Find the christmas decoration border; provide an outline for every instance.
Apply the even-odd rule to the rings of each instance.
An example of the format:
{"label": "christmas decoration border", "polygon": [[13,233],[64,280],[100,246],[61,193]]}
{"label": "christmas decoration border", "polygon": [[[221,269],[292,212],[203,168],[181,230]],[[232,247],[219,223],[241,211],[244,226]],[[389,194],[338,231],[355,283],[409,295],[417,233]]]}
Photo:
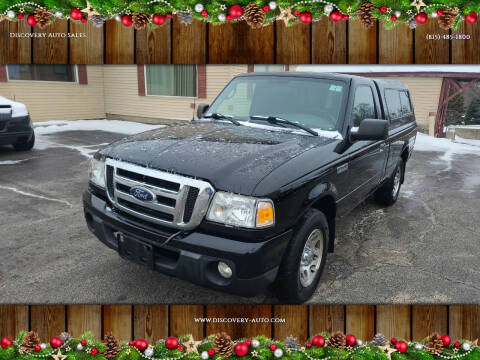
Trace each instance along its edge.
{"label": "christmas decoration border", "polygon": [[260,28],[277,20],[284,21],[287,26],[299,23],[309,24],[326,16],[333,22],[341,22],[349,19],[361,21],[366,28],[372,25],[374,19],[379,19],[388,30],[400,23],[405,23],[412,29],[429,21],[437,20],[443,29],[455,29],[464,21],[472,24],[477,22],[480,9],[480,1],[464,0],[402,0],[393,1],[385,0],[252,0],[211,0],[200,2],[196,0],[147,0],[129,1],[107,0],[39,0],[33,1],[13,0],[0,0],[0,20],[25,21],[31,26],[39,26],[44,27],[57,19],[67,19],[84,23],[90,21],[100,28],[107,19],[115,19],[127,27],[134,26],[138,31],[148,26],[155,28],[163,25],[174,14],[179,15],[180,21],[186,25],[191,24],[194,18],[214,24],[245,21],[253,28]]}
{"label": "christmas decoration border", "polygon": [[[405,340],[393,338],[388,341],[383,334],[378,334],[369,342],[364,342],[352,335],[336,332],[331,334],[323,333],[314,336],[301,346],[293,336],[287,337],[283,342],[260,336],[248,339],[244,338],[234,341],[225,333],[213,335],[201,341],[195,341],[192,335],[186,335],[179,338],[169,337],[150,344],[144,339],[119,343],[111,333],[107,334],[105,342],[94,340],[92,333],[87,333],[76,339],[65,332],[57,337],[53,337],[48,344],[41,343],[37,333],[21,331],[15,340],[5,337],[0,341],[0,360],[33,360],[37,359],[70,360],[94,359],[101,360],[214,360],[374,360],[434,360],[438,359],[447,360],[455,359],[474,360],[480,359],[480,349],[477,345],[478,341],[458,340],[453,342],[450,336],[434,333],[421,342],[409,342]],[[219,350],[219,344],[224,347]]]}

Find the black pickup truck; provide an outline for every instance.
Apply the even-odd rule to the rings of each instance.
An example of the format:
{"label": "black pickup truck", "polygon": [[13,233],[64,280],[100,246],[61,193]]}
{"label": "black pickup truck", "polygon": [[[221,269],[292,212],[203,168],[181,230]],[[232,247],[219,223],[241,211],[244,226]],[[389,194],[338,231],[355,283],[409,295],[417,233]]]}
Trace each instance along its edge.
{"label": "black pickup truck", "polygon": [[235,77],[211,104],[198,106],[197,115],[199,119],[188,123],[157,129],[126,138],[101,149],[90,162],[89,186],[83,197],[85,217],[89,228],[100,240],[123,257],[157,270],[200,284],[248,296],[275,289],[279,297],[289,302],[303,302],[312,295],[320,279],[328,251],[334,251],[335,222],[372,194],[381,204],[392,205],[397,199],[405,174],[405,166],[412,152],[417,130],[409,89],[402,83],[347,75],[298,73],[251,73]]}
{"label": "black pickup truck", "polygon": [[14,149],[19,151],[30,150],[33,148],[35,141],[35,136],[29,113],[25,105],[21,103],[10,100],[4,97],[0,96],[0,145],[12,145]]}

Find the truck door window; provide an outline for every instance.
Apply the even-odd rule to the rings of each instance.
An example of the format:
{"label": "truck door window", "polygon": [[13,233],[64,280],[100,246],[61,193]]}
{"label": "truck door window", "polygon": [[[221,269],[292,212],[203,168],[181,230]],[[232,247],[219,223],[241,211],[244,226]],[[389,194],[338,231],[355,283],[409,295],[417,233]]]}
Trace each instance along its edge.
{"label": "truck door window", "polygon": [[402,119],[403,115],[402,110],[402,104],[400,99],[400,95],[401,91],[394,89],[385,89],[385,97],[387,108],[388,114],[390,121],[390,128],[394,129],[402,125]]}
{"label": "truck door window", "polygon": [[361,121],[367,118],[376,118],[375,104],[372,91],[369,86],[360,86],[355,90],[354,103],[352,111],[353,122],[353,126],[358,127]]}

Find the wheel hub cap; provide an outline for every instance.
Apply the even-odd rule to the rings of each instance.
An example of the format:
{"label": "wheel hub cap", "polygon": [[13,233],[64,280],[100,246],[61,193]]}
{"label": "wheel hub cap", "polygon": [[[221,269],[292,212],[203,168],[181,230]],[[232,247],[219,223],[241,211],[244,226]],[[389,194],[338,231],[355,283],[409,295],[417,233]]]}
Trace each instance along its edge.
{"label": "wheel hub cap", "polygon": [[299,270],[299,274],[300,282],[303,287],[307,287],[311,285],[314,281],[319,271],[322,259],[324,239],[323,237],[323,233],[320,229],[316,229],[311,232],[306,242],[301,256]]}

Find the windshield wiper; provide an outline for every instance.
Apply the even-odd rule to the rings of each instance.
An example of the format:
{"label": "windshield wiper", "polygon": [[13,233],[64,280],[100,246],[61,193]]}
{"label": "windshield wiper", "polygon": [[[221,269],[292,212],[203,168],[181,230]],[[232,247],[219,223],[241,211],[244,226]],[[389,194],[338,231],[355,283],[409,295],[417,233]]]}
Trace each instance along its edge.
{"label": "windshield wiper", "polygon": [[256,120],[267,121],[267,122],[280,125],[284,124],[293,126],[303,130],[315,136],[318,136],[318,133],[312,129],[295,122],[290,121],[279,117],[273,116],[266,116],[254,115],[249,117],[251,118],[249,119]]}
{"label": "windshield wiper", "polygon": [[234,119],[232,116],[218,113],[213,113],[209,115],[205,115],[204,118],[212,118],[218,120],[228,120],[234,124],[240,127],[241,123]]}

